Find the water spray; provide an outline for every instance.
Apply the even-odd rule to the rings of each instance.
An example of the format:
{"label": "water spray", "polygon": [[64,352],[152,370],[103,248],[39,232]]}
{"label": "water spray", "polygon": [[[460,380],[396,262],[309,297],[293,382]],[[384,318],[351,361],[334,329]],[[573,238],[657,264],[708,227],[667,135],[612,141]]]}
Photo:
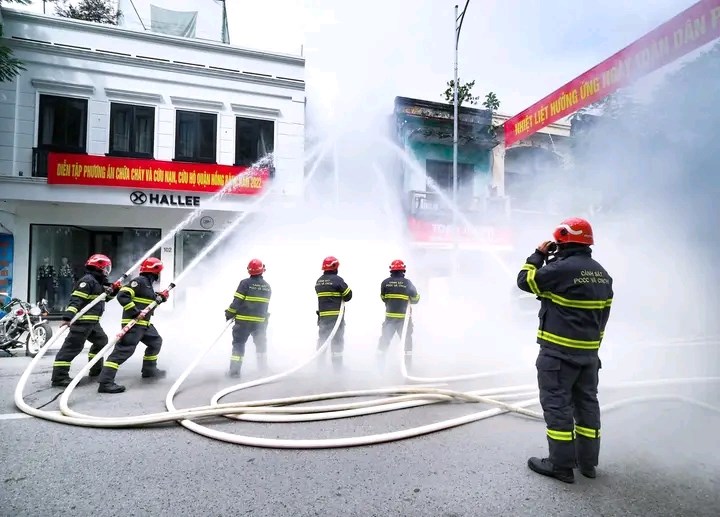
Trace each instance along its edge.
{"label": "water spray", "polygon": [[[40,410],[30,406],[23,400],[23,391],[31,372],[54,340],[49,341],[33,359],[19,381],[15,391],[15,404],[25,413],[48,420],[71,425],[102,428],[140,427],[152,424],[177,421],[187,429],[207,437],[241,445],[290,449],[310,449],[358,446],[410,438],[511,412],[520,416],[542,421],[542,415],[527,408],[538,405],[537,386],[533,384],[499,387],[465,392],[441,388],[437,384],[481,378],[508,372],[492,372],[441,378],[423,378],[409,375],[403,359],[403,347],[399,346],[400,371],[406,381],[434,383],[426,385],[401,386],[229,403],[220,403],[221,399],[233,393],[278,381],[295,373],[316,361],[326,352],[344,316],[344,302],[340,314],[329,336],[315,352],[298,365],[284,372],[225,388],[212,397],[209,405],[177,410],[173,402],[182,384],[205,356],[224,336],[232,322],[226,323],[215,340],[208,344],[172,385],[165,399],[166,412],[127,417],[105,417],[85,415],[74,411],[68,406],[71,393],[92,366],[108,354],[113,346],[138,320],[133,320],[94,358],[87,363],[64,391],[60,399],[60,413]],[[323,439],[272,439],[240,435],[216,430],[198,424],[196,420],[223,417],[252,422],[280,423],[318,421],[361,416],[446,402],[482,403],[497,406],[479,412],[414,428],[373,435]],[[192,270],[253,211],[246,210],[215,238],[170,285],[174,287]],[[718,377],[682,379],[663,379],[625,383],[614,386],[619,387],[707,383],[720,381]],[[309,402],[367,396],[383,396],[380,400],[296,407]],[[404,344],[412,314],[409,304],[399,342]],[[656,399],[638,397],[613,403],[610,408],[614,409],[625,404]],[[123,280],[165,241],[161,241],[122,277]],[[326,148],[319,150],[312,172],[316,171],[326,152]],[[692,401],[701,407],[718,412],[714,406]],[[158,304],[154,303],[147,307],[139,317],[143,317]],[[72,323],[95,303],[88,305],[74,317]],[[268,192],[254,203],[261,204],[267,198]],[[503,400],[523,399],[511,404]]]}

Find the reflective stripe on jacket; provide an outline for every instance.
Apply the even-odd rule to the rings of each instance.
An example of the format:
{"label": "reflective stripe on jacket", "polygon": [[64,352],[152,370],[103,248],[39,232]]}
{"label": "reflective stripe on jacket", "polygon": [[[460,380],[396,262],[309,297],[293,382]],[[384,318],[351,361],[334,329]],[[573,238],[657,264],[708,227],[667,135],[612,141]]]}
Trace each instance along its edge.
{"label": "reflective stripe on jacket", "polygon": [[381,299],[385,302],[386,310],[386,318],[400,319],[404,319],[408,303],[415,304],[419,303],[420,297],[414,284],[401,272],[391,272],[391,276],[385,279],[381,284],[380,291]]}
{"label": "reflective stripe on jacket", "polygon": [[335,317],[339,316],[341,303],[343,301],[350,301],[352,297],[352,291],[342,278],[335,272],[325,272],[316,282],[315,288],[318,299],[318,316],[322,318],[325,317]]}
{"label": "reflective stripe on jacket", "polygon": [[269,284],[263,279],[262,275],[257,275],[241,280],[235,293],[232,301],[226,313],[234,316],[236,321],[244,321],[260,323],[265,322],[267,318],[269,305],[272,292]]}
{"label": "reflective stripe on jacket", "polygon": [[[155,301],[156,294],[151,281],[147,276],[141,274],[137,277],[133,278],[129,284],[121,288],[117,295],[117,299],[123,309],[121,323],[124,326],[139,315],[146,307]],[[153,310],[151,311],[143,319],[138,321],[135,325],[142,326],[149,326]]]}
{"label": "reflective stripe on jacket", "polygon": [[527,259],[517,277],[517,285],[521,290],[535,294],[541,302],[537,342],[543,346],[559,348],[566,352],[596,354],[601,344],[610,312],[613,296],[613,280],[604,268],[591,257],[591,249],[586,246],[568,248],[557,253],[555,260],[544,265],[545,257],[537,251]]}
{"label": "reflective stripe on jacket", "polygon": [[[108,280],[99,272],[94,272],[88,271],[74,284],[68,304],[62,317],[63,320],[69,321],[90,302],[94,300],[104,292],[102,282]],[[84,314],[78,318],[77,322],[99,322],[102,315],[105,309],[105,300],[97,303]],[[105,299],[108,301],[113,298],[109,297]]]}

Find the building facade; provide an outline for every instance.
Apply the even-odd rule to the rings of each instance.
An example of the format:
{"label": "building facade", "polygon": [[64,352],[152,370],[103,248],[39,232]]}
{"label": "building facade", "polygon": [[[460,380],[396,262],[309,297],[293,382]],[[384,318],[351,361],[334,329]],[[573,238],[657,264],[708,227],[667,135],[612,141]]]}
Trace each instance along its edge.
{"label": "building facade", "polygon": [[509,117],[489,111],[460,106],[458,117],[457,192],[453,196],[453,105],[403,97],[396,97],[393,118],[394,139],[401,151],[399,187],[403,195],[407,241],[415,250],[415,259],[425,276],[467,277],[461,280],[464,286],[491,281],[499,275],[511,274],[518,259],[517,243],[525,241],[529,235],[536,236],[541,214],[548,215],[550,204],[539,188],[554,174],[566,169],[571,152],[569,141],[569,125],[553,124],[506,150],[502,143],[502,123]]}
{"label": "building facade", "polygon": [[[217,43],[2,9],[5,43],[26,68],[11,82],[0,83],[0,228],[2,251],[3,290],[30,301],[47,298],[55,310],[61,309],[89,253],[106,253],[115,260],[114,272],[122,272],[161,239],[169,235],[194,210],[197,217],[158,250],[157,256],[164,260],[166,280],[174,278],[212,237],[253,204],[271,179],[276,193],[290,201],[302,192],[305,115],[304,58],[250,50]],[[221,197],[215,195],[229,179],[244,173],[231,193]]]}

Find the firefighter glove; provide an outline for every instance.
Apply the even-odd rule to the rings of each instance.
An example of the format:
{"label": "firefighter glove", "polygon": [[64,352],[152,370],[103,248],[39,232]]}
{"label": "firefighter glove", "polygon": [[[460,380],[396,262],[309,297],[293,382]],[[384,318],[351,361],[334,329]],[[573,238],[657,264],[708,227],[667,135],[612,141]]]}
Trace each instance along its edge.
{"label": "firefighter glove", "polygon": [[234,318],[234,315],[231,313],[227,311],[225,311],[225,317],[226,321],[229,321]]}
{"label": "firefighter glove", "polygon": [[155,300],[157,304],[160,304],[168,300],[169,294],[167,290],[164,291],[156,293],[156,295]]}

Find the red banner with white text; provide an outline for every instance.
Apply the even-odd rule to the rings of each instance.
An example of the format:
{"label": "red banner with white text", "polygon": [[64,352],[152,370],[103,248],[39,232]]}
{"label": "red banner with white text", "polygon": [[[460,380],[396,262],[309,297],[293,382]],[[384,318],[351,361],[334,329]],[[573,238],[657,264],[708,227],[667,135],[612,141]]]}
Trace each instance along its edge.
{"label": "red banner with white text", "polygon": [[636,41],[515,116],[504,122],[505,142],[506,147],[533,134],[548,125],[606,97],[618,89],[627,85],[639,78],[664,66],[720,36],[720,0],[702,0],[655,29]]}
{"label": "red banner with white text", "polygon": [[459,225],[457,228],[451,224],[409,217],[408,222],[408,230],[411,241],[415,244],[451,245],[455,242],[464,247],[480,248],[485,247],[491,248],[500,247],[506,248],[512,246],[511,233],[510,229],[497,226],[477,226]]}
{"label": "red banner with white text", "polygon": [[48,156],[47,173],[48,184],[59,185],[73,185],[178,191],[215,193],[221,190],[226,183],[237,177],[234,184],[226,190],[229,194],[256,195],[263,191],[269,179],[269,169],[265,168],[252,169],[244,167],[210,164],[162,161],[147,159],[114,157],[50,152]]}

